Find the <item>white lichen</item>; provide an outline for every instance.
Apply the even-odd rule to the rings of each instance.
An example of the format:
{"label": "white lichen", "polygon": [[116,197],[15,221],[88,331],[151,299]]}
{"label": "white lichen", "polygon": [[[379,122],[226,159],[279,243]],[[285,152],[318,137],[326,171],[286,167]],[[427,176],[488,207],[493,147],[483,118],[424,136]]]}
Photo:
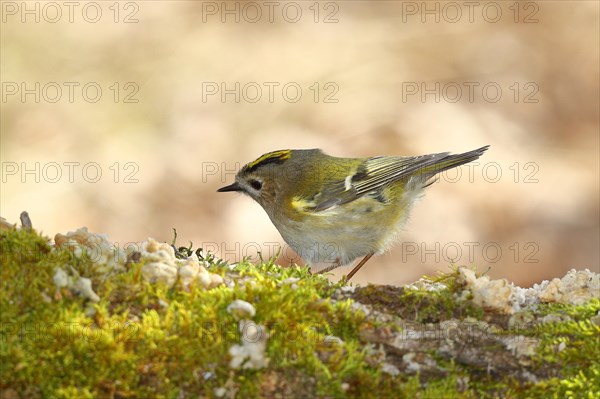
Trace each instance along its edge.
{"label": "white lichen", "polygon": [[394,365],[386,362],[382,364],[381,369],[382,372],[390,375],[396,377],[394,376],[398,376],[400,374],[400,370]]}
{"label": "white lichen", "polygon": [[421,370],[422,366],[421,364],[415,361],[414,360],[416,356],[416,353],[410,352],[412,353],[407,353],[403,355],[402,359],[404,364],[406,364],[406,370],[411,373],[417,373]]}
{"label": "white lichen", "polygon": [[460,266],[459,271],[460,280],[465,286],[463,300],[471,294],[474,302],[482,307],[499,311],[508,314],[512,314],[540,303],[560,303],[574,305],[580,305],[594,298],[600,298],[600,274],[591,272],[587,269],[579,271],[572,269],[561,279],[556,278],[550,281],[545,281],[530,288],[521,288],[509,283],[504,279],[492,280],[488,276],[477,277],[474,271]]}
{"label": "white lichen", "polygon": [[346,285],[348,286],[343,286],[340,288],[341,292],[346,293],[354,293],[356,288],[355,286],[350,286]]}
{"label": "white lichen", "polygon": [[290,288],[294,290],[298,289],[298,287],[297,282],[300,281],[300,278],[298,278],[290,277],[281,281],[281,285],[290,285]]}
{"label": "white lichen", "polygon": [[552,313],[542,317],[540,321],[543,323],[555,323],[568,322],[572,320],[570,316],[568,315],[558,314]]}
{"label": "white lichen", "polygon": [[241,345],[235,344],[228,350],[231,357],[229,367],[233,369],[260,369],[268,366],[269,360],[265,355],[268,336],[267,328],[257,324],[250,320],[240,320],[239,325],[239,330],[242,335],[241,340]]}
{"label": "white lichen", "polygon": [[340,338],[336,336],[330,335],[328,335],[324,337],[324,343],[327,345],[343,345],[344,343],[344,341]]}
{"label": "white lichen", "polygon": [[57,267],[56,269],[55,267],[55,273],[53,277],[53,281],[55,285],[58,289],[65,287],[67,287],[72,284],[72,280],[68,275],[63,269]]}
{"label": "white lichen", "polygon": [[514,356],[519,357],[523,357],[525,356],[530,357],[535,355],[537,347],[539,346],[539,342],[535,339],[528,337],[519,335],[503,338],[502,340],[507,350],[511,351]]}
{"label": "white lichen", "polygon": [[594,298],[600,298],[600,275],[587,269],[578,271],[572,268],[562,279],[552,279],[539,295],[541,302],[555,302],[576,305],[580,305]]}
{"label": "white lichen", "polygon": [[141,270],[143,278],[147,280],[152,283],[163,283],[171,287],[175,283],[177,276],[177,268],[169,265],[165,263],[157,262],[152,262],[144,264]]}
{"label": "white lichen", "polygon": [[63,268],[55,268],[55,273],[53,277],[53,281],[58,292],[61,288],[66,288],[85,298],[89,299],[93,302],[98,302],[100,299],[98,295],[92,290],[92,281],[88,278],[79,276],[76,271],[72,269],[74,276],[70,276]]}
{"label": "white lichen", "polygon": [[496,280],[492,280],[487,276],[477,277],[474,271],[464,267],[459,267],[459,281],[463,282],[467,290],[471,292],[474,303],[484,308],[495,310],[504,313],[512,313],[513,309],[511,298],[513,289],[506,279]]}
{"label": "white lichen", "polygon": [[539,284],[535,284],[532,288],[527,288],[513,287],[513,307],[516,311],[524,307],[528,307],[540,303],[558,303],[574,305],[579,305],[595,298],[600,298],[600,274],[592,272],[587,269],[579,271],[572,269],[561,279],[556,278],[550,281],[544,281]]}
{"label": "white lichen", "polygon": [[352,302],[350,305],[352,310],[355,312],[359,312],[359,311],[363,312],[365,316],[369,316],[372,312],[371,308],[359,302]]}
{"label": "white lichen", "polygon": [[[85,226],[73,232],[69,232],[65,235],[58,233],[55,237],[55,248],[68,248],[75,256],[80,258],[85,255],[91,260],[94,265],[93,273],[101,275],[127,271],[128,256],[139,251],[139,261],[144,262],[141,271],[143,278],[152,283],[163,283],[171,287],[179,280],[183,289],[188,289],[195,281],[206,290],[223,284],[224,280],[220,275],[208,272],[206,262],[200,262],[196,258],[178,259],[172,246],[166,243],[161,243],[151,238],[142,243],[130,246],[125,250],[110,242],[107,235],[90,233]],[[72,277],[63,269],[57,268],[53,277],[53,281],[58,290],[66,287],[95,302],[101,300],[91,287],[91,280],[87,277],[79,276],[75,270]]]}
{"label": "white lichen", "polygon": [[147,261],[142,267],[142,274],[145,279],[153,283],[160,282],[172,287],[179,277],[183,289],[188,289],[193,282],[197,281],[204,289],[209,289],[217,286],[223,283],[223,278],[219,275],[210,272],[205,268],[206,264],[201,264],[196,258],[192,257],[185,259],[178,259],[172,246],[166,243],[161,243],[151,238],[141,245],[141,259]]}
{"label": "white lichen", "polygon": [[256,312],[254,306],[248,302],[243,300],[235,299],[227,308],[227,312],[233,315],[236,319],[249,318],[254,317]]}
{"label": "white lichen", "polygon": [[437,292],[449,289],[446,285],[440,282],[435,282],[428,280],[430,279],[422,278],[414,282],[403,287],[408,290],[412,290],[432,292]]}
{"label": "white lichen", "polygon": [[133,249],[126,251],[110,242],[106,234],[90,233],[86,227],[81,227],[75,231],[69,232],[65,235],[59,233],[54,236],[55,248],[68,248],[79,258],[86,254],[92,262],[96,265],[97,269],[103,272],[118,271],[125,271],[124,265],[126,261],[128,253],[132,252]]}
{"label": "white lichen", "polygon": [[84,277],[80,277],[75,284],[74,289],[79,295],[89,299],[93,302],[99,302],[100,300],[99,296],[93,291],[92,287],[92,283],[90,279]]}

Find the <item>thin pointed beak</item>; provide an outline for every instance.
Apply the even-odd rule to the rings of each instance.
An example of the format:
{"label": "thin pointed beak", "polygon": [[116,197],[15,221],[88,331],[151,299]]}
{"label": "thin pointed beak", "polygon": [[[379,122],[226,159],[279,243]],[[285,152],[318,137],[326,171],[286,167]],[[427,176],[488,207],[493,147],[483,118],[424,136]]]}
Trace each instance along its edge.
{"label": "thin pointed beak", "polygon": [[232,184],[221,188],[216,191],[219,192],[223,192],[238,191],[242,191],[242,189],[240,186],[237,182],[236,182]]}

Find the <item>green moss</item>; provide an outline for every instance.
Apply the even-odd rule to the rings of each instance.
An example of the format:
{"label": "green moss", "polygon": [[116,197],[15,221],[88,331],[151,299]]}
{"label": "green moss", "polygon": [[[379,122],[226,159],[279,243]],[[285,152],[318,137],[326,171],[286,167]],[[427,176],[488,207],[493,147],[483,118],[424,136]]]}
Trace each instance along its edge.
{"label": "green moss", "polygon": [[600,312],[600,300],[593,299],[587,303],[577,306],[558,304],[549,304],[541,305],[538,310],[540,317],[552,315],[554,320],[565,320],[554,322],[547,322],[539,324],[521,333],[541,340],[536,361],[536,369],[545,370],[550,378],[534,386],[530,392],[554,398],[595,398],[600,397],[600,335],[600,327],[589,319]]}
{"label": "green moss", "polygon": [[[519,334],[539,339],[541,343],[532,368],[548,378],[524,386],[509,375],[491,377],[483,371],[440,356],[433,350],[428,351],[445,372],[431,375],[401,373],[395,377],[382,371],[382,361],[373,359],[372,348],[360,333],[373,327],[374,321],[352,305],[358,301],[398,319],[419,323],[437,323],[447,319],[490,318],[489,314],[466,299],[459,299],[462,286],[456,281],[457,273],[443,275],[431,281],[444,283],[448,288],[436,291],[370,286],[359,288],[349,297],[340,298],[338,294],[342,283],[334,284],[302,267],[280,268],[272,260],[256,265],[243,261],[234,268],[210,256],[210,271],[224,276],[228,284],[208,290],[193,284],[187,289],[147,283],[141,276],[142,264],[129,263],[126,272],[106,275],[86,256],[76,257],[67,249],[52,249],[46,239],[35,233],[22,230],[7,230],[0,234],[1,265],[0,296],[0,363],[0,390],[24,397],[84,398],[107,397],[214,397],[220,388],[241,397],[379,397],[466,398],[502,396],[513,397],[594,397],[600,384],[598,326],[588,320],[600,309],[599,300],[580,306],[540,306],[537,317],[558,313],[570,316],[566,322],[539,324],[518,330]],[[251,319],[268,331],[267,355],[270,360],[269,367],[257,370],[235,370],[229,367],[229,349],[241,340],[237,319],[226,310],[234,299],[241,299],[254,305],[257,314]],[[91,278],[94,290],[102,300],[94,304],[66,289],[57,290],[52,280],[57,267]],[[560,353],[556,348],[563,341],[566,346]]]}
{"label": "green moss", "polygon": [[362,303],[371,305],[377,310],[396,315],[402,319],[422,323],[436,323],[453,318],[462,319],[468,317],[482,318],[485,313],[483,309],[469,301],[457,299],[463,287],[455,283],[459,273],[454,272],[436,279],[424,278],[431,283],[447,282],[447,288],[433,291],[410,289],[402,287],[369,285],[363,288],[357,288],[353,298]]}

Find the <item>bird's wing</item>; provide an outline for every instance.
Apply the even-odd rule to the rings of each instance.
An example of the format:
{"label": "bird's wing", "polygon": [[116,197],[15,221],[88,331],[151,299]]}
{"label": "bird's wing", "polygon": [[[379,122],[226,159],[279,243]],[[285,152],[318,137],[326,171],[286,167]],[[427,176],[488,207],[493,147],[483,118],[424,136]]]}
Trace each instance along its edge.
{"label": "bird's wing", "polygon": [[315,213],[321,211],[353,201],[369,193],[375,193],[383,187],[393,182],[400,180],[409,176],[418,170],[435,163],[449,154],[447,153],[441,153],[414,157],[378,157],[370,158],[360,165],[354,174],[347,176],[344,180],[338,181],[328,185],[316,199],[317,203],[314,209]]}
{"label": "bird's wing", "polygon": [[353,201],[367,194],[377,195],[384,186],[415,175],[421,175],[425,181],[436,174],[479,158],[488,147],[486,146],[475,150],[460,154],[438,153],[412,157],[390,157],[386,156],[370,158],[360,165],[354,174],[348,176],[343,180],[329,184],[315,200],[316,204],[313,211],[318,212]]}

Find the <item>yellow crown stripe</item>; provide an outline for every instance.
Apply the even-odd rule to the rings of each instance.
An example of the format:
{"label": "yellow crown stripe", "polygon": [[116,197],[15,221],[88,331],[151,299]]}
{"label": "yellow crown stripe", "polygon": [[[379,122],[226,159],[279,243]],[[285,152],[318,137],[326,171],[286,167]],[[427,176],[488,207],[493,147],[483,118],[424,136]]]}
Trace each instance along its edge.
{"label": "yellow crown stripe", "polygon": [[279,161],[288,160],[291,156],[291,150],[280,150],[278,151],[274,151],[263,155],[254,161],[249,163],[247,166],[248,169],[254,169],[264,163],[271,162],[275,161],[275,160]]}

